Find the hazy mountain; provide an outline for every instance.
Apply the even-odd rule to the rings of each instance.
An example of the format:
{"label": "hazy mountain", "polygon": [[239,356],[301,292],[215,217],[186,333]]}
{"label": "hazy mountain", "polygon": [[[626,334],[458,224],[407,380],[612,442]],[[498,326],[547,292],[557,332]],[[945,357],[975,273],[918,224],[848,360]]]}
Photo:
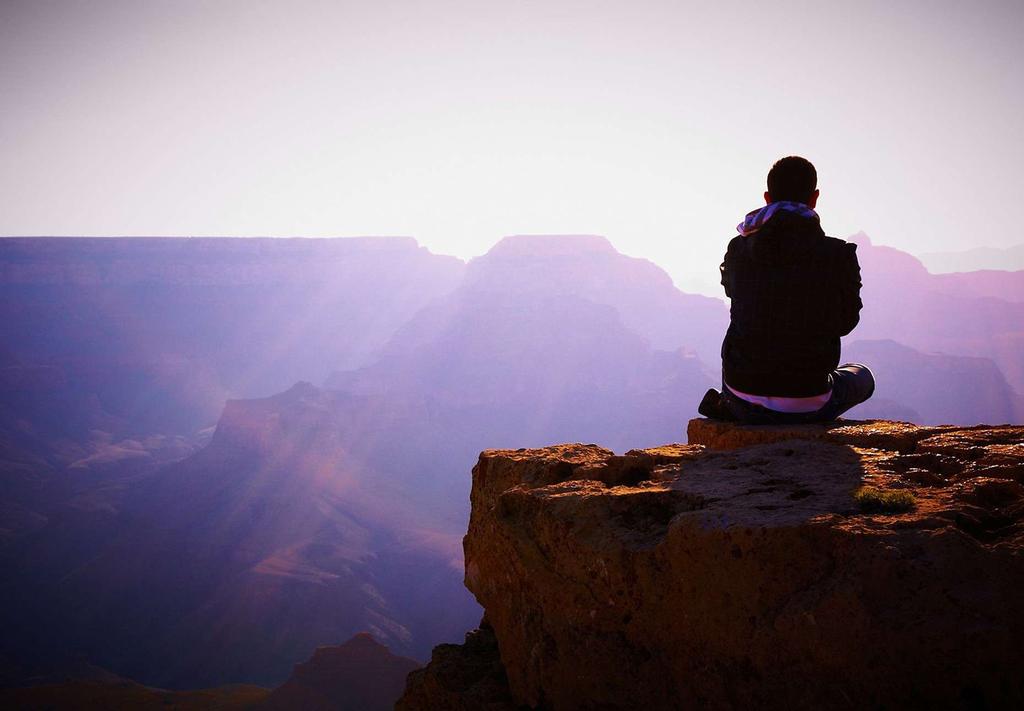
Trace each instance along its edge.
{"label": "hazy mountain", "polygon": [[892,419],[914,422],[918,424],[967,424],[1020,422],[1024,417],[1024,399],[1013,390],[1000,370],[992,360],[984,358],[923,353],[890,340],[877,341],[855,341],[844,348],[843,355],[846,360],[869,363],[876,378],[876,395],[853,411],[857,417]]}
{"label": "hazy mountain", "polygon": [[[612,447],[625,446],[629,440],[649,442],[682,438],[681,423],[694,413],[702,393],[721,376],[684,347],[671,351],[656,350],[649,339],[627,326],[622,312],[641,303],[678,331],[677,344],[686,343],[687,310],[679,304],[690,304],[698,334],[725,311],[719,302],[701,297],[689,298],[654,277],[665,274],[648,263],[624,257],[595,238],[571,238],[548,245],[534,238],[508,238],[469,266],[465,282],[458,290],[421,311],[384,347],[380,361],[366,369],[333,375],[327,387],[383,401],[382,429],[372,428],[354,447],[377,467],[388,472],[387,480],[408,481],[427,501],[434,501],[454,532],[463,528],[468,505],[464,495],[452,497],[452,490],[466,492],[463,473],[486,446],[532,446],[555,441],[603,441]],[[630,291],[617,282],[631,277],[638,268],[649,275]],[[575,249],[594,264],[591,274],[566,256]],[[619,293],[629,294],[620,308]]]}
{"label": "hazy mountain", "polygon": [[929,271],[935,274],[989,270],[998,270],[1019,271],[1024,270],[1024,244],[1004,248],[980,247],[958,251],[921,253],[920,258]]}
{"label": "hazy mountain", "polygon": [[964,297],[984,297],[1024,304],[1024,271],[1003,271],[985,270],[957,273],[934,275],[934,282],[943,293]]}
{"label": "hazy mountain", "polygon": [[[437,642],[459,640],[480,612],[461,584],[461,539],[468,514],[469,471],[481,448],[540,446],[563,441],[598,442],[617,450],[681,440],[705,388],[721,382],[717,352],[729,317],[724,301],[679,292],[660,267],[620,254],[604,238],[514,236],[468,264],[427,253],[410,240],[28,240],[0,241],[0,480],[1,656],[34,671],[78,656],[144,683],[180,688],[236,682],[277,683],[316,647],[368,630],[397,654],[422,659]],[[1020,358],[1024,308],[1013,300],[1014,277],[933,276],[912,256],[859,239],[865,303],[863,322],[844,348],[844,358],[868,362],[879,380],[876,398],[850,413],[929,421],[1003,421],[1022,416],[1012,383],[1024,377]]]}
{"label": "hazy mountain", "polygon": [[205,442],[228,397],[270,395],[304,379],[322,380],[331,370],[371,362],[378,348],[425,303],[452,290],[460,279],[465,265],[455,258],[433,255],[406,238],[315,239],[99,238],[6,238],[0,240],[0,479],[5,491],[0,507],[0,540],[37,529],[60,511],[116,509],[127,485],[192,452]]}
{"label": "hazy mountain", "polygon": [[[432,255],[409,239],[295,240],[239,239],[63,239],[0,239],[0,468],[0,562],[9,573],[0,584],[6,631],[2,653],[58,664],[76,650],[96,651],[121,669],[144,669],[150,680],[159,666],[168,679],[189,674],[190,658],[179,653],[199,640],[167,651],[165,638],[175,626],[185,638],[206,620],[190,604],[227,605],[245,627],[261,604],[256,585],[248,608],[231,599],[232,586],[205,589],[208,597],[187,594],[175,562],[189,559],[192,579],[210,586],[243,574],[231,565],[213,575],[217,552],[246,537],[203,540],[205,558],[194,553],[179,506],[199,500],[206,483],[245,491],[251,471],[238,452],[224,457],[213,471],[202,470],[205,460],[165,469],[202,448],[210,434],[195,429],[215,423],[226,397],[280,391],[300,378],[321,378],[332,369],[364,363],[422,304],[453,289],[464,269],[460,260]],[[433,565],[437,552],[408,554],[404,543],[387,549],[397,568]],[[308,653],[312,638],[301,638],[277,667],[282,675],[295,660]],[[352,616],[325,643],[371,627]],[[236,650],[209,664],[211,675],[222,674],[238,658]],[[258,679],[277,658],[260,661],[242,676]],[[169,599],[197,620],[191,627],[166,606]],[[155,478],[181,474],[180,485],[154,485]],[[316,502],[322,491],[299,490],[297,497]],[[198,466],[195,491],[182,488]],[[447,550],[440,557],[444,568],[453,555]],[[212,506],[211,515],[232,513]],[[120,646],[128,656],[111,656]]]}
{"label": "hazy mountain", "polygon": [[[97,511],[57,510],[42,529],[13,541],[4,551],[10,577],[3,584],[6,643],[25,654],[50,655],[51,639],[127,676],[154,685],[180,688],[213,685],[223,680],[268,683],[280,681],[294,662],[316,647],[367,629],[406,653],[426,655],[434,639],[457,639],[480,613],[459,583],[457,538],[417,529],[413,506],[391,496],[396,488],[380,482],[344,448],[367,404],[302,384],[268,400],[230,402],[208,447],[135,483],[124,496]],[[447,610],[435,609],[441,599]]]}
{"label": "hazy mountain", "polygon": [[718,362],[721,337],[728,322],[728,313],[720,299],[685,293],[676,288],[666,272],[648,260],[628,257],[618,252],[605,237],[590,235],[517,235],[504,238],[485,255],[470,262],[466,271],[464,290],[473,293],[499,292],[519,296],[542,294],[553,296],[569,294],[615,308],[625,327],[645,337],[653,348],[664,350],[684,348],[694,351],[706,362],[713,365]]}
{"label": "hazy mountain", "polygon": [[[892,339],[921,351],[990,358],[997,364],[1012,387],[1018,392],[1024,392],[1024,360],[1019,356],[1024,350],[1024,306],[1014,300],[1019,292],[1011,287],[1006,298],[994,298],[988,295],[973,295],[961,282],[930,274],[914,256],[889,247],[873,245],[865,235],[859,234],[849,239],[859,244],[858,255],[862,269],[864,309],[860,325],[850,338],[862,340]],[[996,282],[991,282],[987,288],[990,294]],[[977,279],[983,282],[987,276],[981,275]]]}
{"label": "hazy mountain", "polygon": [[426,302],[453,289],[465,265],[455,258],[433,255],[409,238],[298,239],[126,238],[0,238],[0,340],[22,368],[5,374],[26,388],[42,387],[40,368],[49,369],[49,382],[61,377],[70,397],[93,398],[95,409],[119,420],[127,429],[185,432],[213,424],[226,397],[257,397],[280,391],[300,380],[321,381],[330,371],[370,363],[377,349]]}
{"label": "hazy mountain", "polygon": [[[528,238],[511,260],[504,242],[495,256],[476,260],[459,289],[425,307],[393,336],[374,365],[336,375],[328,392],[303,384],[271,398],[229,402],[209,443],[178,463],[155,469],[132,469],[131,458],[114,459],[125,473],[113,491],[97,485],[86,511],[77,501],[47,508],[39,525],[14,538],[2,552],[13,573],[3,590],[14,650],[46,657],[52,639],[130,677],[156,685],[196,687],[230,681],[276,682],[311,649],[368,628],[400,653],[423,657],[439,640],[458,640],[480,613],[462,587],[459,544],[468,509],[466,472],[479,450],[497,442],[545,443],[565,438],[617,442],[683,438],[682,426],[715,376],[690,352],[654,350],[649,339],[624,325],[621,311],[651,309],[676,335],[669,342],[696,342],[684,332],[690,311],[699,330],[725,314],[721,302],[680,294],[654,265],[621,256],[600,240],[583,240],[583,257],[596,245],[604,252],[590,269],[581,268],[565,253],[544,257],[545,244]],[[658,319],[644,326],[657,336]]]}

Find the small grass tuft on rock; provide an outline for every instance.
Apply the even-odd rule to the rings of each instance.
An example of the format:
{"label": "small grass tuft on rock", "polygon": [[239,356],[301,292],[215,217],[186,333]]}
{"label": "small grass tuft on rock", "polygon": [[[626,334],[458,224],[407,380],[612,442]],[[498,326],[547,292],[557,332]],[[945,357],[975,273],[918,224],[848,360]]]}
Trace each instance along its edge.
{"label": "small grass tuft on rock", "polygon": [[870,513],[898,513],[912,510],[916,504],[916,499],[913,494],[905,490],[885,490],[870,486],[862,486],[852,494],[862,511]]}

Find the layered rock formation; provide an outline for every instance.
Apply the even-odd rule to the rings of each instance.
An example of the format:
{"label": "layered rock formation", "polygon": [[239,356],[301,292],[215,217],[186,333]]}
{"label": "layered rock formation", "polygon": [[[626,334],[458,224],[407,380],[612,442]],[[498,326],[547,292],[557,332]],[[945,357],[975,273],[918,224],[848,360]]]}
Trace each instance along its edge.
{"label": "layered rock formation", "polygon": [[[616,454],[595,445],[564,445],[534,450],[484,451],[473,473],[472,516],[465,542],[467,586],[485,608],[507,677],[509,698],[489,708],[593,709],[955,707],[1012,707],[1024,703],[1024,595],[1024,427],[923,427],[882,421],[842,422],[827,426],[752,428],[695,419],[689,427],[690,444]],[[466,698],[495,683],[484,650],[475,656],[468,643],[460,655],[449,650],[412,676],[400,709],[462,709]]]}
{"label": "layered rock formation", "polygon": [[423,709],[435,709],[447,711],[513,711],[526,708],[516,704],[511,694],[493,629],[484,620],[479,628],[468,633],[463,645],[445,644],[435,647],[429,665],[409,675],[405,693],[395,706],[396,711],[409,711]]}

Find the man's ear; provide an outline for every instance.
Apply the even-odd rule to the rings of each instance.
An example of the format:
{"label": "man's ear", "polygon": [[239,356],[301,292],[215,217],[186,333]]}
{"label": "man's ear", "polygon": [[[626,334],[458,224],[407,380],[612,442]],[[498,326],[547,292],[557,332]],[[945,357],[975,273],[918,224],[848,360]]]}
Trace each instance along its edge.
{"label": "man's ear", "polygon": [[772,200],[769,192],[766,191],[764,194],[764,199],[766,203],[767,204],[771,204]]}
{"label": "man's ear", "polygon": [[808,202],[808,207],[814,209],[816,205],[819,195],[819,190],[816,189],[812,194]]}

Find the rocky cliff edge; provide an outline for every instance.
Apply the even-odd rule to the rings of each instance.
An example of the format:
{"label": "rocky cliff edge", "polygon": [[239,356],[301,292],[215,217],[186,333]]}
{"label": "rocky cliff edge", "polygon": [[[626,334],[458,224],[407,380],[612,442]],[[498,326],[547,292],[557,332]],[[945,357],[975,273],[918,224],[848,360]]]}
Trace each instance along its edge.
{"label": "rocky cliff edge", "polygon": [[1024,427],[924,427],[885,421],[841,422],[825,426],[753,428],[696,419],[689,424],[689,443],[616,454],[595,445],[569,444],[534,450],[483,451],[473,472],[471,520],[465,542],[466,584],[486,610],[483,623],[462,646],[442,645],[429,666],[412,674],[397,709],[654,709],[705,708],[1022,707],[1024,695]]}

